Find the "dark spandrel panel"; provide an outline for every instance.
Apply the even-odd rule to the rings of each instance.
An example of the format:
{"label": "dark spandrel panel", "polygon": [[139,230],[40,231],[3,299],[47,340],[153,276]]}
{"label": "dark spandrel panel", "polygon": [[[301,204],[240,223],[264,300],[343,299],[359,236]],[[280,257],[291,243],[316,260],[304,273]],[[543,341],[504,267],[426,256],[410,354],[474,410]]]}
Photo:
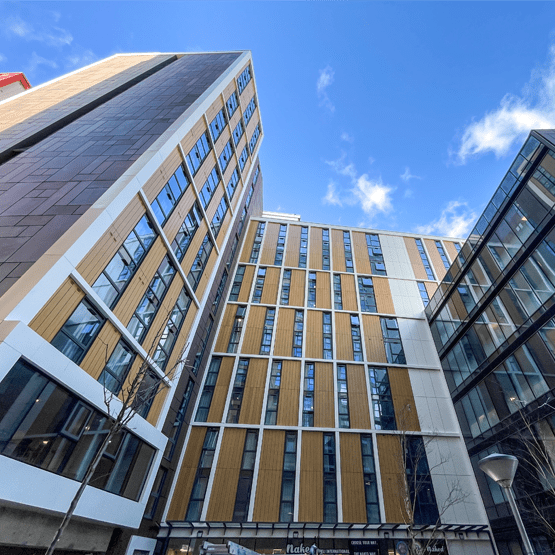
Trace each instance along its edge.
{"label": "dark spandrel panel", "polygon": [[[241,54],[236,53],[186,55],[47,137],[43,140],[0,166],[0,206],[2,210],[0,224],[0,295],[18,280],[19,275],[48,250],[79,218],[203,93]],[[40,218],[34,222],[27,221],[29,217]],[[4,264],[10,265],[5,271]]]}

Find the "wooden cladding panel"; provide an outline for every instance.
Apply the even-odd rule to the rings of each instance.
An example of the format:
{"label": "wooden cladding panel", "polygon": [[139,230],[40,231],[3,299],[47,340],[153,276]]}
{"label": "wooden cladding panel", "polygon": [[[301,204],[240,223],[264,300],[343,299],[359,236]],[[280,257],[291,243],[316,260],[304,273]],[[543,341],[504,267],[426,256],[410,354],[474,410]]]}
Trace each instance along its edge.
{"label": "wooden cladding panel", "polygon": [[244,263],[248,263],[249,262],[256,233],[259,221],[251,220],[244,242],[242,251],[240,261]]}
{"label": "wooden cladding panel", "polygon": [[361,446],[359,434],[349,433],[340,433],[341,475],[343,518],[344,522],[360,523],[367,522],[364,478],[363,472]]}
{"label": "wooden cladding panel", "polygon": [[406,497],[406,480],[404,474],[402,453],[400,440],[398,435],[392,435],[378,434],[377,440],[381,479],[385,510],[385,520],[389,523],[399,523],[408,522],[404,504]]}
{"label": "wooden cladding panel", "polygon": [[120,338],[120,334],[112,324],[107,321],[104,325],[85,356],[80,365],[83,370],[97,381],[108,360]]}
{"label": "wooden cladding panel", "polygon": [[308,310],[307,313],[306,342],[306,358],[316,358],[320,359],[323,358],[323,320],[321,311]]}
{"label": "wooden cladding panel", "polygon": [[293,306],[304,306],[306,276],[305,270],[291,270],[291,279],[289,300],[289,304]]}
{"label": "wooden cladding panel", "polygon": [[390,367],[388,370],[392,399],[394,406],[398,430],[420,431],[419,419],[411,385],[408,369],[396,367]]}
{"label": "wooden cladding panel", "polygon": [[139,197],[135,196],[88,253],[78,265],[76,269],[79,273],[88,283],[92,285],[121,246],[129,234],[145,213],[145,209]]}
{"label": "wooden cladding panel", "polygon": [[218,236],[216,242],[220,251],[225,240],[227,233],[228,229],[232,219],[232,215],[230,210],[228,210],[222,222],[221,228]]}
{"label": "wooden cladding panel", "polygon": [[143,190],[150,204],[154,200],[182,162],[181,156],[177,148],[175,148],[157,170],[156,169],[143,187]]}
{"label": "wooden cladding panel", "polygon": [[280,502],[285,435],[285,431],[264,429],[261,453],[253,516],[253,521],[258,522],[279,522],[279,508]]}
{"label": "wooden cladding panel", "polygon": [[207,419],[208,422],[221,422],[224,412],[227,395],[229,387],[235,359],[234,357],[222,357],[219,371],[211,402],[210,408]]}
{"label": "wooden cladding panel", "polygon": [[222,321],[215,347],[215,352],[226,352],[229,342],[234,323],[237,310],[237,305],[228,304],[226,308]]}
{"label": "wooden cladding panel", "polygon": [[191,430],[186,450],[175,488],[168,514],[168,520],[184,520],[186,513],[191,492],[196,475],[198,464],[202,450],[206,432],[206,428],[194,426]]}
{"label": "wooden cladding panel", "polygon": [[444,265],[434,240],[424,239],[424,243],[428,254],[429,259],[434,268],[434,272],[438,280],[442,280],[445,275],[447,270]]}
{"label": "wooden cladding panel", "polygon": [[404,237],[405,244],[409,257],[414,274],[416,279],[423,280],[428,279],[426,271],[419,252],[414,238],[410,237]]}
{"label": "wooden cladding panel", "polygon": [[161,384],[157,394],[153,401],[147,416],[146,420],[153,426],[157,426],[158,420],[168,393],[169,389],[166,385]]}
{"label": "wooden cladding panel", "polygon": [[363,314],[362,316],[363,330],[362,332],[364,336],[366,348],[366,354],[367,362],[387,362],[380,321],[378,316]]}
{"label": "wooden cladding panel", "polygon": [[278,426],[298,426],[299,402],[299,397],[301,377],[301,361],[284,360],[282,363],[281,378],[279,393],[279,402],[276,422]]}
{"label": "wooden cladding panel", "polygon": [[295,310],[293,309],[280,308],[277,325],[274,353],[275,356],[286,356],[288,357],[292,355],[293,334],[294,328]]}
{"label": "wooden cladding panel", "polygon": [[44,338],[46,341],[50,342],[65,323],[79,304],[85,295],[77,285],[68,277],[43,307],[31,321],[29,327]]}
{"label": "wooden cladding panel", "polygon": [[310,230],[310,240],[309,263],[309,269],[315,269],[322,270],[322,245],[323,241],[322,236],[322,229],[313,227]]}
{"label": "wooden cladding panel", "polygon": [[339,312],[335,312],[335,327],[336,349],[336,358],[339,360],[353,360],[354,356],[353,355],[352,332],[351,327],[350,314]]}
{"label": "wooden cladding panel", "polygon": [[200,118],[198,121],[185,136],[181,142],[181,144],[186,155],[188,154],[202,134],[207,130],[203,118]]}
{"label": "wooden cladding panel", "polygon": [[290,225],[289,227],[286,247],[285,258],[285,266],[298,267],[299,261],[300,248],[301,230],[301,226],[294,225]]}
{"label": "wooden cladding panel", "polygon": [[330,273],[326,272],[316,272],[316,307],[318,308],[331,309],[331,294]]}
{"label": "wooden cladding panel", "polygon": [[199,227],[189,245],[189,246],[181,263],[181,266],[187,276],[192,266],[206,236],[208,232],[208,228],[206,223],[204,219],[200,223]]}
{"label": "wooden cladding panel", "polygon": [[302,434],[301,457],[300,479],[299,490],[299,522],[323,522],[323,516],[323,433],[303,431]]}
{"label": "wooden cladding panel", "polygon": [[331,229],[331,243],[332,251],[333,267],[333,271],[338,272],[346,272],[345,255],[343,235],[343,231],[339,230],[335,230]]}
{"label": "wooden cladding panel", "polygon": [[259,354],[260,350],[267,307],[255,306],[251,306],[249,313],[249,315],[244,333],[244,337],[241,350],[242,353],[253,354]]}
{"label": "wooden cladding panel", "polygon": [[249,300],[251,288],[255,270],[255,266],[246,266],[245,269],[241,286],[240,291],[238,297],[238,302],[248,302]]}
{"label": "wooden cladding panel", "polygon": [[218,208],[221,201],[224,196],[224,187],[221,181],[214,192],[209,204],[205,209],[207,220],[208,222],[212,222],[212,220]]}
{"label": "wooden cladding panel", "polygon": [[186,317],[174,346],[168,362],[168,368],[174,368],[179,360],[182,356],[185,347],[190,334],[192,325],[198,310],[194,303],[191,303]]}
{"label": "wooden cladding panel", "polygon": [[280,275],[280,268],[274,268],[267,268],[266,273],[263,290],[261,298],[261,303],[275,305],[277,302],[277,297],[279,285]]}
{"label": "wooden cladding panel", "polygon": [[214,119],[218,112],[222,109],[224,105],[222,100],[220,96],[219,95],[216,99],[206,111],[206,117],[209,123]]}
{"label": "wooden cladding panel", "polygon": [[206,518],[210,521],[228,522],[232,520],[236,498],[238,482],[242,459],[246,433],[246,429],[236,428],[227,428],[224,431],[209,504]]}
{"label": "wooden cladding panel", "polygon": [[260,424],[266,378],[267,374],[268,360],[264,359],[253,358],[249,360],[249,365],[241,407],[239,418],[239,424]]}
{"label": "wooden cladding panel", "polygon": [[371,425],[368,400],[365,372],[364,366],[358,365],[354,365],[348,364],[347,369],[348,397],[349,407],[350,427],[356,429],[370,429]]}
{"label": "wooden cladding panel", "polygon": [[352,248],[355,260],[357,274],[371,274],[371,267],[366,238],[366,234],[359,232],[352,232]]}
{"label": "wooden cladding panel", "polygon": [[260,255],[260,263],[266,265],[273,265],[275,260],[278,239],[280,228],[280,224],[272,223],[266,223],[265,235]]}
{"label": "wooden cladding panel", "polygon": [[164,232],[170,243],[171,244],[189,212],[194,204],[196,198],[194,192],[193,187],[189,185],[175,209],[170,216],[164,226]]}
{"label": "wooden cladding panel", "polygon": [[386,278],[374,277],[372,278],[377,308],[378,313],[395,314],[395,310],[388,279]]}
{"label": "wooden cladding panel", "polygon": [[127,325],[133,314],[146,289],[167,252],[159,236],[154,243],[140,266],[140,268],[133,277],[113,310],[115,316],[125,325]]}
{"label": "wooden cladding panel", "polygon": [[458,254],[458,252],[455,246],[455,242],[449,241],[444,240],[443,242],[448,258],[451,263],[457,258]]}
{"label": "wooden cladding panel", "polygon": [[425,287],[429,297],[431,299],[435,293],[438,287],[438,284],[434,282],[425,282]]}
{"label": "wooden cladding panel", "polygon": [[334,388],[333,365],[330,363],[315,362],[314,408],[314,427],[334,427],[335,423],[334,406]]}
{"label": "wooden cladding panel", "polygon": [[341,282],[342,300],[344,310],[354,311],[358,310],[357,296],[355,284],[355,279],[354,275],[350,274],[342,274],[340,277]]}
{"label": "wooden cladding panel", "polygon": [[[218,255],[217,250],[213,249],[203,272],[200,280],[198,284],[195,292],[197,299],[202,299],[205,290],[207,286],[213,271],[215,264],[218,259]],[[184,273],[188,274],[188,270]]]}

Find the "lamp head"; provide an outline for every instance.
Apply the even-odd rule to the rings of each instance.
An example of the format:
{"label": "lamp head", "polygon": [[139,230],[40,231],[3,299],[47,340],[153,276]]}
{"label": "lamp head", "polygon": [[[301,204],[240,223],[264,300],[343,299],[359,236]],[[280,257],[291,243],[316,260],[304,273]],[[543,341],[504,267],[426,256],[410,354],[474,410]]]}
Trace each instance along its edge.
{"label": "lamp head", "polygon": [[506,488],[510,488],[512,484],[518,465],[518,460],[515,456],[503,454],[492,454],[480,460],[478,463],[479,468],[488,475],[488,476],[502,487]]}

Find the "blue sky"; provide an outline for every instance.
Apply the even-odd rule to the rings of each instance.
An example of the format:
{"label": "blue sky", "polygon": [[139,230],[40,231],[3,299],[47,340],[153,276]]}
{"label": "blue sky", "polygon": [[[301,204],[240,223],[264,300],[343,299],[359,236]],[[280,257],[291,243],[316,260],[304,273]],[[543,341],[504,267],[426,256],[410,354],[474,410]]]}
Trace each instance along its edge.
{"label": "blue sky", "polygon": [[521,2],[183,2],[40,2],[0,3],[0,71],[24,71],[33,86],[117,52],[252,50],[265,135],[261,154],[266,210],[298,213],[307,221],[465,237],[484,208],[531,128],[555,128],[555,3]]}

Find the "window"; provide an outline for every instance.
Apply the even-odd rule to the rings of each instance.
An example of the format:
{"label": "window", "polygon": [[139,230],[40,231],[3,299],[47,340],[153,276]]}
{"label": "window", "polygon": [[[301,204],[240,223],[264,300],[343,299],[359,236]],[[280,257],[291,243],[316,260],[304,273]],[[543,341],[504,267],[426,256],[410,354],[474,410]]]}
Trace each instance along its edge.
{"label": "window", "polygon": [[224,112],[223,107],[211,122],[209,127],[213,138],[213,142],[217,142],[216,141],[222,132],[226,125],[226,121]]}
{"label": "window", "polygon": [[202,217],[198,203],[195,202],[176,235],[171,245],[171,247],[179,261],[182,261],[200,224]]}
{"label": "window", "polygon": [[333,278],[334,296],[334,306],[335,310],[343,310],[342,301],[341,277],[339,274],[334,274]]}
{"label": "window", "polygon": [[424,282],[417,282],[419,291],[424,307],[427,307],[428,304],[430,299]]}
{"label": "window", "polygon": [[85,298],[80,303],[52,341],[52,345],[77,364],[81,362],[100,330],[106,319],[97,311],[92,306]]}
{"label": "window", "polygon": [[180,165],[162,190],[151,204],[151,207],[160,225],[163,226],[188,187],[189,183],[186,177],[182,166]]}
{"label": "window", "polygon": [[393,318],[380,318],[383,337],[387,360],[389,363],[402,364],[406,364],[406,360],[401,340],[397,319]]}
{"label": "window", "polygon": [[323,514],[323,522],[329,523],[333,523],[337,522],[337,491],[336,468],[336,458],[335,433],[323,433],[323,499],[324,503]]}
{"label": "window", "polygon": [[207,234],[204,239],[202,244],[194,260],[191,268],[187,277],[187,278],[194,292],[196,290],[209,259],[213,248],[213,244],[208,234]]}
{"label": "window", "polygon": [[[44,375],[28,362],[19,359],[0,383],[0,397],[3,401],[0,407],[0,454],[7,457],[79,482],[83,480],[89,462],[96,454],[107,435],[112,423],[109,417],[87,403],[76,395]],[[90,482],[91,486],[135,501],[139,499],[154,456],[155,450],[125,428],[115,435],[102,457]]]}
{"label": "window", "polygon": [[373,453],[372,436],[368,434],[361,434],[361,450],[365,489],[365,495],[367,519],[367,523],[380,523],[379,506],[376,475]]}
{"label": "window", "polygon": [[238,235],[241,235],[244,225],[244,223],[246,219],[247,212],[247,208],[245,207],[244,206],[241,216],[237,230]]}
{"label": "window", "polygon": [[306,268],[307,258],[308,236],[308,227],[304,226],[301,229],[300,245],[299,258],[299,268]]}
{"label": "window", "polygon": [[[144,518],[151,519],[154,517],[157,508],[158,502],[162,492],[165,482],[167,473],[167,469],[159,468],[158,472],[153,485],[145,510]],[[137,553],[138,550],[135,550],[133,555]],[[150,553],[148,550],[144,553]]]}
{"label": "window", "polygon": [[307,306],[312,308],[316,306],[316,272],[309,272],[308,285],[308,297]]}
{"label": "window", "polygon": [[374,419],[374,428],[380,430],[396,430],[396,426],[395,415],[390,386],[387,368],[383,367],[370,367],[368,368],[371,391],[371,395]]}
{"label": "window", "polygon": [[209,478],[213,462],[219,431],[217,428],[209,428],[206,432],[202,450],[199,461],[185,518],[186,521],[200,521],[206,493]]}
{"label": "window", "polygon": [[272,365],[270,379],[267,402],[265,418],[265,425],[276,425],[279,400],[279,394],[281,378],[282,365],[282,361],[277,361],[273,360]]}
{"label": "window", "polygon": [[241,120],[240,119],[237,125],[233,131],[233,139],[236,147],[240,140],[244,133],[244,129],[243,124]]}
{"label": "window", "polygon": [[280,266],[283,261],[283,255],[285,246],[285,242],[287,227],[287,225],[281,224],[277,242],[276,253],[275,257],[274,264]]}
{"label": "window", "polygon": [[227,423],[239,423],[239,418],[241,407],[248,371],[249,363],[249,359],[240,359],[238,365],[233,386],[227,418]]}
{"label": "window", "polygon": [[352,273],[354,272],[352,254],[350,234],[348,231],[344,231],[343,234],[344,247],[345,257],[346,271]]}
{"label": "window", "polygon": [[231,117],[235,112],[238,107],[238,101],[236,92],[233,92],[230,96],[226,102],[226,104],[228,115],[228,119],[232,118]]}
{"label": "window", "polygon": [[218,310],[220,302],[223,296],[228,277],[228,273],[226,269],[224,269],[212,306],[212,313],[216,313]]}
{"label": "window", "polygon": [[380,275],[384,276],[387,275],[382,251],[380,242],[379,235],[375,234],[366,234],[366,240],[367,246],[371,267],[372,274],[376,275]]}
{"label": "window", "polygon": [[245,206],[247,209],[250,205],[254,191],[254,185],[255,181],[253,178],[253,184],[250,189],[245,202]]}
{"label": "window", "polygon": [[206,209],[215,193],[218,185],[220,181],[220,177],[218,171],[216,167],[214,167],[208,177],[202,188],[199,193],[203,207]]}
{"label": "window", "polygon": [[236,353],[240,339],[244,322],[246,311],[246,306],[238,306],[237,309],[235,318],[227,350],[228,353]]}
{"label": "window", "polygon": [[176,271],[167,254],[163,259],[133,315],[127,327],[128,330],[131,334],[138,342],[142,342],[156,315],[159,309],[176,272]]}
{"label": "window", "polygon": [[168,440],[165,451],[164,456],[168,461],[172,459],[183,424],[194,387],[194,382],[190,378],[181,402],[180,407],[176,415],[172,428],[169,432],[168,436]]}
{"label": "window", "polygon": [[[222,173],[225,171],[233,156],[233,151],[229,140],[224,147],[219,157],[219,162]],[[237,129],[235,129],[234,134]]]}
{"label": "window", "polygon": [[293,340],[292,357],[302,357],[302,344],[303,338],[304,316],[304,312],[301,310],[295,310],[295,316],[294,327]]}
{"label": "window", "polygon": [[327,312],[323,312],[323,358],[329,360],[333,359],[332,338],[332,318],[331,313]]}
{"label": "window", "polygon": [[359,277],[358,280],[361,311],[363,312],[376,313],[377,309],[375,296],[372,278],[368,277]]}
{"label": "window", "polygon": [[233,282],[230,294],[229,301],[237,301],[239,295],[243,280],[246,266],[242,265],[239,265],[236,271],[234,282]]}
{"label": "window", "polygon": [[210,315],[207,326],[204,330],[202,340],[198,352],[196,353],[192,369],[192,372],[197,375],[207,346],[213,325],[214,321]]}
{"label": "window", "polygon": [[442,245],[440,241],[435,241],[435,244],[444,265],[447,270],[449,269],[450,265]]}
{"label": "window", "polygon": [[108,306],[112,308],[137,270],[157,235],[152,224],[145,214],[131,232],[95,282],[92,287],[97,294]]}
{"label": "window", "polygon": [[280,304],[283,305],[288,305],[289,301],[291,281],[291,270],[284,270],[282,285]]}
{"label": "window", "polygon": [[207,137],[206,132],[200,137],[195,145],[186,156],[186,159],[192,174],[194,176],[208,155],[211,150]]}
{"label": "window", "polygon": [[330,270],[330,252],[329,233],[329,229],[322,229],[322,266],[323,270]]}
{"label": "window", "polygon": [[259,255],[261,244],[264,236],[265,226],[265,222],[258,222],[257,229],[251,253],[249,262],[254,264],[257,263]]}
{"label": "window", "polygon": [[266,268],[259,268],[258,271],[252,298],[252,303],[258,304],[261,302],[261,298],[266,274]]}
{"label": "window", "polygon": [[307,362],[305,365],[304,379],[303,400],[303,406],[302,423],[303,427],[314,427],[314,408],[315,364],[312,362]]}
{"label": "window", "polygon": [[237,83],[239,92],[239,94],[241,94],[251,79],[251,75],[250,64],[239,76],[237,79]]}
{"label": "window", "polygon": [[245,167],[246,163],[248,159],[248,155],[247,146],[245,146],[239,157],[239,164],[241,171],[243,171]]}
{"label": "window", "polygon": [[253,188],[256,183],[260,172],[260,166],[258,165],[254,173],[253,179],[252,182]]}
{"label": "window", "polygon": [[426,272],[428,279],[433,280],[435,279],[433,272],[423,246],[421,239],[415,239],[416,244]]}
{"label": "window", "polygon": [[347,380],[346,365],[337,365],[337,381],[338,405],[339,427],[342,428],[349,428],[350,426],[349,412],[348,395],[348,387]]}
{"label": "window", "polygon": [[351,328],[353,351],[353,356],[355,361],[362,361],[363,359],[362,346],[360,324],[358,315],[350,315],[351,324]]}
{"label": "window", "polygon": [[258,439],[258,430],[247,430],[245,440],[238,482],[232,521],[235,522],[244,522],[247,520],[250,501],[254,469]]}
{"label": "window", "polygon": [[254,96],[253,96],[244,111],[244,114],[245,126],[248,124],[253,115],[256,108],[256,104]]}
{"label": "window", "polygon": [[195,419],[196,422],[207,422],[209,412],[214,391],[217,381],[222,359],[221,357],[213,357],[210,364],[205,380],[201,396],[199,402]]}
{"label": "window", "polygon": [[230,199],[230,200],[234,198],[233,197],[236,191],[237,187],[238,186],[240,177],[239,172],[237,167],[236,166],[231,176],[227,186],[227,192]]}
{"label": "window", "polygon": [[99,382],[107,389],[116,395],[121,391],[123,384],[135,359],[135,354],[129,346],[124,341],[120,340],[116,346],[104,368],[98,379]]}
{"label": "window", "polygon": [[221,229],[224,220],[227,213],[229,207],[227,201],[224,195],[221,200],[211,222],[211,227],[214,237],[217,238]]}
{"label": "window", "polygon": [[140,384],[135,398],[132,404],[132,408],[136,411],[136,414],[144,418],[146,418],[149,412],[153,402],[159,390],[161,384],[161,380],[154,372],[149,370],[144,376]]}
{"label": "window", "polygon": [[251,155],[254,153],[255,147],[257,143],[258,139],[260,135],[260,124],[257,124],[253,132],[253,134],[249,142],[249,147]]}
{"label": "window", "polygon": [[270,354],[271,343],[275,318],[275,309],[268,308],[266,312],[266,316],[264,326],[260,351],[260,354]]}
{"label": "window", "polygon": [[285,437],[285,442],[280,502],[280,507],[279,522],[292,522],[293,518],[295,489],[296,454],[297,442],[297,432],[286,432]]}

